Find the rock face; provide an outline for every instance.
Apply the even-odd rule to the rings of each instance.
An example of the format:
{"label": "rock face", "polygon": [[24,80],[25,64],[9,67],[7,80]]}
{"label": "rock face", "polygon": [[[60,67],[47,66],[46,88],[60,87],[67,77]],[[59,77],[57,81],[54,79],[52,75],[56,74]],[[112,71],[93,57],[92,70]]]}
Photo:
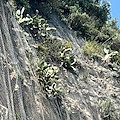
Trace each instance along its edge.
{"label": "rock face", "polygon": [[[36,69],[31,65],[36,63],[37,59],[36,51],[31,47],[35,42],[33,38],[31,37],[26,38],[22,29],[17,22],[8,3],[7,4],[4,0],[0,0],[0,120],[102,120],[105,116],[101,117],[101,113],[106,115],[105,111],[101,109],[98,109],[98,102],[101,98],[103,100],[106,98],[110,98],[113,103],[114,103],[116,111],[119,112],[120,110],[120,81],[115,79],[110,69],[104,67],[98,63],[94,63],[83,56],[81,52],[81,47],[84,43],[84,40],[76,38],[72,31],[67,28],[59,19],[56,15],[53,15],[51,22],[50,20],[50,25],[57,28],[57,30],[54,34],[62,38],[64,38],[73,43],[75,50],[75,54],[78,56],[79,64],[76,74],[71,72],[64,69],[61,72],[61,83],[65,89],[64,95],[60,99],[56,98],[52,99],[46,97],[41,91],[41,87],[37,79],[36,73]],[[107,120],[115,120],[113,119],[104,119]]]}

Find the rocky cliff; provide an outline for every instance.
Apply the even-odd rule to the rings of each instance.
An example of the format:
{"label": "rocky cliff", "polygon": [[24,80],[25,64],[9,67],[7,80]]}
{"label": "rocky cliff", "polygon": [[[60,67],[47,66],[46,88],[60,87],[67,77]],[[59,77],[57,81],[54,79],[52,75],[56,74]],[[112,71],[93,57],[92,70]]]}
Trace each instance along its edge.
{"label": "rocky cliff", "polygon": [[74,48],[73,52],[78,62],[77,67],[75,72],[72,72],[63,67],[60,67],[60,83],[64,90],[64,91],[60,98],[48,97],[42,92],[40,84],[36,73],[37,63],[38,58],[36,49],[32,46],[36,44],[36,42],[31,34],[26,38],[24,31],[19,25],[14,16],[11,8],[9,4],[3,0],[0,0],[0,120],[103,120],[118,120],[116,113],[120,114],[120,78],[114,77],[113,73],[108,65],[104,66],[101,62],[91,61],[83,55],[81,51],[82,47],[85,42],[84,40],[75,36],[74,32],[66,27],[60,20],[58,16],[55,13],[49,21],[50,26],[55,27],[56,31],[52,34],[59,37],[67,40],[72,43]]}

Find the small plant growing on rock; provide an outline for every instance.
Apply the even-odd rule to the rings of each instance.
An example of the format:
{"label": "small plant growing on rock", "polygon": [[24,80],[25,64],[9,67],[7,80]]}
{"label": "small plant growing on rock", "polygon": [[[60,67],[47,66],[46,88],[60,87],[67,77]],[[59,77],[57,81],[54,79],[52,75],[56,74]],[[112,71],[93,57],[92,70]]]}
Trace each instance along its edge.
{"label": "small plant growing on rock", "polygon": [[88,74],[87,72],[83,72],[82,79],[85,80],[87,79],[89,75]]}
{"label": "small plant growing on rock", "polygon": [[62,88],[58,85],[58,81],[59,77],[58,74],[59,70],[57,66],[54,66],[47,63],[43,60],[39,63],[37,71],[39,78],[40,79],[38,79],[41,85],[43,90],[48,97],[56,97],[60,95],[62,91]]}
{"label": "small plant growing on rock", "polygon": [[63,46],[61,52],[60,58],[62,66],[69,70],[71,70],[76,71],[75,67],[74,67],[76,63],[76,60],[73,54],[72,53],[73,47],[71,43],[67,41],[63,44]]}
{"label": "small plant growing on rock", "polygon": [[105,56],[103,58],[104,61],[109,62],[110,62],[113,57],[118,55],[118,51],[111,51],[110,53],[110,50],[105,48],[104,49]]}
{"label": "small plant growing on rock", "polygon": [[23,6],[22,10],[17,10],[16,13],[16,17],[18,21],[19,24],[30,21],[30,18],[26,17],[23,16],[25,9]]}
{"label": "small plant growing on rock", "polygon": [[16,11],[16,17],[18,21],[19,25],[20,24],[24,23],[24,25],[27,25],[30,29],[31,32],[34,37],[42,36],[43,37],[48,37],[48,31],[52,30],[56,30],[56,28],[50,27],[49,26],[49,25],[46,20],[39,15],[39,11],[37,10],[36,9],[36,13],[32,18],[28,13],[25,18],[23,15],[25,10],[24,6],[21,11],[19,10]]}
{"label": "small plant growing on rock", "polygon": [[84,45],[83,49],[83,53],[89,57],[90,58],[102,58],[103,55],[104,57],[103,49],[101,45],[95,41],[89,41]]}

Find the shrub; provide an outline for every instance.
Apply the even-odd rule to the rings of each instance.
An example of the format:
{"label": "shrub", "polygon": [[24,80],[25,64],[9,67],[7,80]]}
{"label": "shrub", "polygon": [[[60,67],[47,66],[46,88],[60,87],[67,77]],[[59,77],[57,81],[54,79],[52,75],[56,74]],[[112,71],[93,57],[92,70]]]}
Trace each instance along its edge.
{"label": "shrub", "polygon": [[105,57],[104,55],[103,59],[104,61],[109,62],[113,62],[114,59],[114,62],[118,60],[119,59],[118,55],[119,55],[117,51],[111,51],[108,49],[104,48]]}
{"label": "shrub", "polygon": [[25,22],[29,22],[30,20],[30,18],[26,17],[23,16],[23,15],[25,8],[23,7],[20,11],[19,8],[16,12],[16,19],[17,19],[19,24],[21,24]]}
{"label": "shrub", "polygon": [[83,47],[83,53],[86,55],[90,58],[98,57],[102,58],[104,55],[103,49],[101,45],[95,41],[88,41]]}
{"label": "shrub", "polygon": [[116,62],[118,66],[119,64],[120,66],[120,52],[119,52],[111,58],[111,62]]}
{"label": "shrub", "polygon": [[84,32],[88,30],[90,25],[90,17],[87,15],[89,14],[83,13],[84,14],[77,12],[73,13],[72,13],[70,17],[70,25],[73,30]]}
{"label": "shrub", "polygon": [[103,42],[105,45],[105,43],[110,45],[111,49],[115,51],[119,51],[120,49],[119,50],[120,46],[120,29],[117,25],[117,19],[114,19],[106,23],[106,26],[105,24],[99,32],[97,40],[100,42]]}
{"label": "shrub", "polygon": [[[61,65],[67,69],[70,70],[75,70],[75,68],[74,68],[76,61],[75,63],[75,58],[73,54],[72,53],[73,48],[72,43],[71,43],[67,41],[66,40],[63,44],[62,41],[57,38],[53,38],[49,37],[42,43],[43,44],[38,46],[38,50],[39,56],[43,57],[44,55],[44,59],[47,61],[51,62],[55,62]],[[44,48],[44,50],[42,49],[40,48]]]}
{"label": "shrub", "polygon": [[18,6],[16,7],[21,9],[21,7],[25,7],[26,9],[30,9],[30,7],[29,0],[14,0],[15,2],[15,4],[14,2],[15,6]]}
{"label": "shrub", "polygon": [[66,48],[61,51],[60,62],[61,60],[61,65],[68,70],[76,71],[75,66],[76,66],[76,62],[75,57],[72,53],[72,49],[69,47],[70,48]]}
{"label": "shrub", "polygon": [[58,84],[59,75],[58,74],[59,70],[57,66],[52,66],[54,65],[48,64],[48,63],[44,61],[44,59],[40,61],[38,65],[37,74],[38,72],[39,79],[38,79],[41,85],[43,92],[49,97],[57,97],[61,94],[62,90],[61,92],[62,89]]}

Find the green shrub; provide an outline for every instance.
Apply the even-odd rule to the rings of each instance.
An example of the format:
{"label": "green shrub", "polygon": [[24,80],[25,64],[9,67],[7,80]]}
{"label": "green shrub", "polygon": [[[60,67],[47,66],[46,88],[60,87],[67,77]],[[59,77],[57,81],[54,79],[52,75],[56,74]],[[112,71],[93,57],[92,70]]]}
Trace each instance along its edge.
{"label": "green shrub", "polygon": [[59,86],[58,82],[59,76],[58,74],[59,70],[57,66],[52,66],[54,65],[49,64],[43,60],[42,60],[38,63],[38,67],[37,71],[39,78],[40,79],[38,79],[44,93],[49,97],[51,96],[52,97],[56,97],[60,96],[61,92],[62,92],[62,88]]}
{"label": "green shrub", "polygon": [[95,41],[88,41],[83,47],[83,53],[86,55],[90,58],[98,57],[102,58],[104,55],[103,49],[101,45]]}
{"label": "green shrub", "polygon": [[18,23],[23,25],[23,27],[26,27],[26,25],[29,29],[31,33],[35,39],[39,40],[39,37],[46,37],[44,38],[48,37],[48,31],[52,30],[56,30],[56,28],[50,27],[49,26],[47,22],[47,20],[46,20],[39,15],[39,11],[37,10],[36,9],[36,13],[32,18],[28,13],[25,17],[24,13],[25,9],[24,6],[20,11],[19,8],[16,12],[16,17],[18,21]]}
{"label": "green shrub", "polygon": [[62,48],[60,58],[61,65],[68,70],[76,71],[75,66],[76,66],[76,62],[75,57],[72,52],[73,48],[72,43],[71,43],[67,41],[62,45]]}
{"label": "green shrub", "polygon": [[105,25],[101,28],[102,29],[98,31],[97,39],[96,40],[103,43],[103,44],[107,44],[110,45],[111,49],[117,51],[119,51],[120,43],[120,29],[117,25],[117,19],[114,19],[106,23],[106,25]]}
{"label": "green shrub", "polygon": [[103,49],[103,46],[95,41],[88,41],[83,47],[83,53],[89,57],[90,58],[99,58],[104,61],[110,63],[108,62],[115,63],[116,65],[120,65],[120,52],[111,50],[107,48],[104,47]]}
{"label": "green shrub", "polygon": [[30,9],[30,7],[29,0],[14,0],[15,2],[14,3],[17,8],[21,9],[23,7],[27,8],[25,9]]}
{"label": "green shrub", "polygon": [[114,37],[111,43],[111,49],[117,51],[119,51],[120,53],[120,28],[118,32],[116,31],[114,31]]}
{"label": "green shrub", "polygon": [[77,31],[86,32],[88,30],[91,23],[90,22],[91,18],[87,15],[89,14],[83,13],[84,14],[77,12],[73,13],[72,12],[70,19],[70,25],[72,29]]}
{"label": "green shrub", "polygon": [[19,24],[21,24],[25,22],[29,22],[30,20],[30,18],[26,17],[23,16],[25,8],[23,7],[20,11],[19,8],[16,12],[16,19],[17,19]]}
{"label": "green shrub", "polygon": [[[57,38],[53,38],[49,37],[42,43],[42,47],[41,45],[38,46],[38,50],[39,56],[43,57],[44,55],[44,59],[47,61],[52,62],[56,62],[56,63],[61,65],[67,69],[70,70],[75,70],[75,68],[74,68],[76,61],[75,63],[75,58],[73,54],[72,53],[73,48],[72,43],[71,43],[67,41],[66,40],[63,44],[62,41]],[[43,48],[45,49],[41,49],[41,47]]]}
{"label": "green shrub", "polygon": [[69,49],[73,50],[73,46],[71,42],[65,41],[63,45],[62,44],[62,49],[66,49],[71,48]]}
{"label": "green shrub", "polygon": [[112,64],[114,62],[118,64],[116,65],[120,65],[120,52],[118,52],[118,53],[114,55],[111,59]]}
{"label": "green shrub", "polygon": [[42,40],[44,41],[40,41],[42,42],[37,46],[39,46],[38,49],[38,53],[39,57],[44,57],[45,60],[51,62],[57,62],[59,64],[60,63],[59,56],[60,58],[60,53],[62,49],[62,42],[56,37],[49,36],[46,38]]}
{"label": "green shrub", "polygon": [[108,49],[104,48],[104,52],[105,54],[103,58],[104,61],[109,62],[115,62],[120,58],[118,57],[119,55],[118,51],[111,51]]}

